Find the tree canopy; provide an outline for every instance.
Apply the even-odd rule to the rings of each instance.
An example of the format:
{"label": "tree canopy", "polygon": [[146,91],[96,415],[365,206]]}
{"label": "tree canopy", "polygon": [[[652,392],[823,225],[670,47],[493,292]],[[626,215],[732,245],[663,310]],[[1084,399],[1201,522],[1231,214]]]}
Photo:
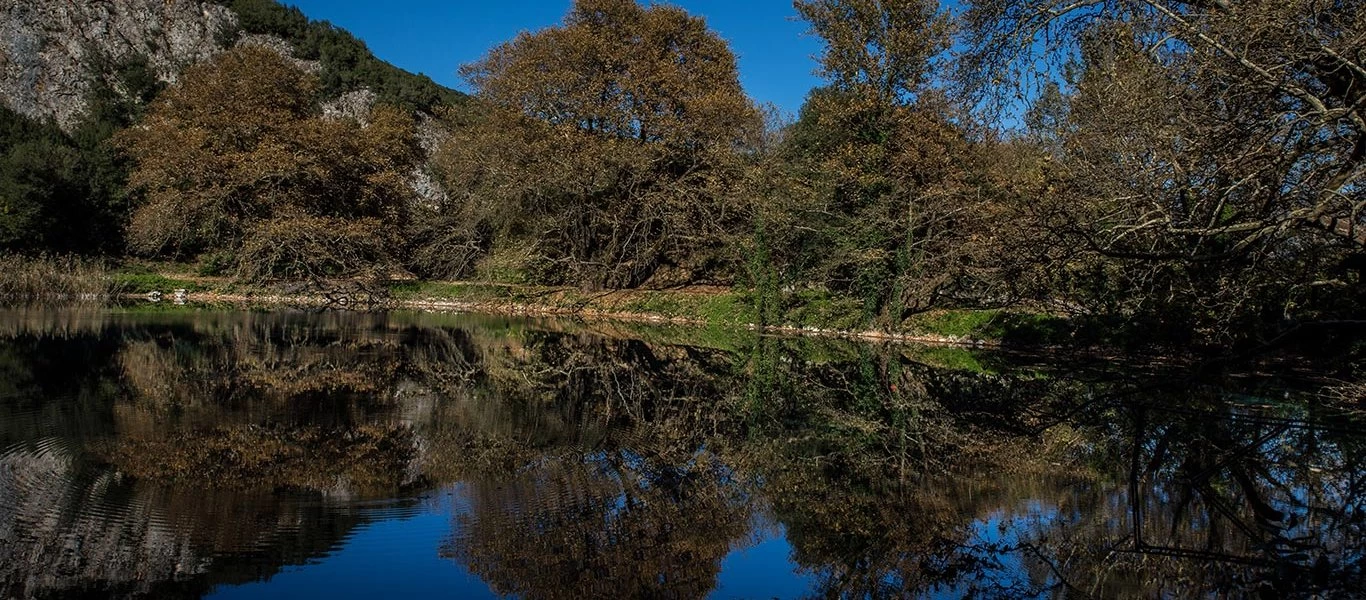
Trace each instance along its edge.
{"label": "tree canopy", "polygon": [[406,178],[419,156],[411,116],[381,105],[366,120],[322,117],[316,103],[317,78],[272,50],[245,46],[185,71],[180,81],[156,100],[142,124],[122,132],[117,140],[136,163],[129,183],[141,194],[128,230],[130,246],[138,253],[185,258],[212,252],[240,253],[239,274],[255,278],[349,274],[386,261],[397,229],[403,224],[411,193]]}
{"label": "tree canopy", "polygon": [[91,59],[98,74],[86,99],[88,107],[82,118],[67,132],[52,120],[38,121],[0,105],[0,251],[39,253],[116,254],[123,249],[123,229],[127,214],[126,195],[127,163],[109,142],[114,133],[139,119],[149,101],[162,89],[144,56],[134,55],[117,60],[98,54]]}
{"label": "tree canopy", "polygon": [[[560,24],[516,36],[460,70],[475,95],[471,99],[377,60],[357,37],[272,0],[214,0],[235,10],[239,25],[219,40],[230,47],[245,33],[279,36],[294,49],[289,58],[247,44],[188,70],[165,92],[143,60],[98,58],[88,120],[73,132],[0,111],[0,251],[132,254],[196,261],[207,271],[260,279],[409,272],[422,277],[610,289],[702,284],[732,286],[753,305],[756,321],[902,329],[936,309],[1009,309],[1096,324],[1173,344],[1261,347],[1295,333],[1361,325],[1366,291],[1366,55],[1361,42],[1366,12],[1357,0],[965,0],[955,10],[936,0],[796,0],[793,7],[823,46],[816,65],[823,79],[793,119],[757,108],[740,85],[736,56],[705,20],[675,6],[624,0],[575,0]],[[324,117],[320,102],[365,87],[380,104],[360,117]]]}
{"label": "tree canopy", "polygon": [[1056,194],[1036,199],[1045,230],[1112,264],[1113,298],[1125,298],[1126,310],[1167,311],[1228,334],[1270,322],[1332,320],[1360,312],[1362,260],[1366,255],[1366,123],[1360,111],[1366,95],[1366,80],[1360,36],[1366,13],[1358,2],[1279,1],[1113,0],[1075,3],[1046,0],[976,0],[967,15],[972,51],[963,63],[964,91],[979,100],[1049,89],[1065,74],[1067,105],[1052,91],[1053,133],[1059,162],[1049,169]]}
{"label": "tree canopy", "polygon": [[[782,199],[766,217],[772,225],[779,266],[788,281],[814,283],[861,300],[865,318],[895,324],[910,314],[943,305],[948,295],[969,303],[982,301],[991,295],[981,285],[983,234],[989,215],[984,199],[983,146],[961,126],[962,116],[935,80],[942,79],[942,53],[950,42],[947,17],[930,0],[814,0],[795,3],[798,11],[825,45],[819,61],[827,85],[811,92],[797,122],[790,129],[775,171],[788,180],[778,186]],[[804,232],[794,235],[781,229],[801,226]]]}
{"label": "tree canopy", "polygon": [[738,152],[762,128],[759,113],[740,87],[735,60],[727,45],[701,20],[674,6],[643,7],[631,0],[578,0],[560,26],[518,36],[462,70],[488,111],[462,122],[441,156],[448,181],[455,189],[469,190],[474,208],[452,218],[475,237],[480,228],[494,233],[494,252],[519,253],[537,281],[601,287],[635,286],[653,278],[662,268],[697,269],[702,261],[713,260],[731,214]]}

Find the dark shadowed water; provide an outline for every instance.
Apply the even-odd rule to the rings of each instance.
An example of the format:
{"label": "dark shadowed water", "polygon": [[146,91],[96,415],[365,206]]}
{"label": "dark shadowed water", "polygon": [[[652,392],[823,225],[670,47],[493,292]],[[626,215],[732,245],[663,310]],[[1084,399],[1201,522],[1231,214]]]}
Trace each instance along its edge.
{"label": "dark shadowed water", "polygon": [[1195,380],[1174,369],[1025,359],[955,350],[757,337],[714,330],[668,330],[434,315],[0,311],[0,599],[75,595],[244,598],[294,597],[755,598],[840,597],[1351,597],[1363,589],[1366,428],[1352,418],[1319,407],[1301,384],[1266,376]]}

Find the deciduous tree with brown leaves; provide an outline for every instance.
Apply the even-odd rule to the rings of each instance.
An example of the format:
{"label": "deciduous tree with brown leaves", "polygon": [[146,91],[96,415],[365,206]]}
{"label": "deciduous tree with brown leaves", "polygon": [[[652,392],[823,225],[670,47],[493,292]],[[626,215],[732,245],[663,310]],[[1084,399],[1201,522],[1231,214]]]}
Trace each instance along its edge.
{"label": "deciduous tree with brown leaves", "polygon": [[116,141],[136,163],[129,184],[141,194],[128,230],[129,244],[139,254],[190,259],[209,252],[233,254],[238,275],[254,279],[344,276],[390,267],[411,196],[406,177],[420,156],[411,116],[396,109],[378,106],[362,121],[322,116],[317,97],[318,79],[290,60],[267,48],[243,47],[191,68],[152,105],[143,123],[120,133]]}
{"label": "deciduous tree with brown leaves", "polygon": [[468,248],[491,248],[495,255],[509,257],[531,280],[597,287],[634,287],[651,280],[696,279],[718,271],[725,242],[742,210],[735,188],[741,151],[762,128],[759,113],[740,87],[735,59],[726,42],[706,27],[705,21],[667,4],[644,7],[631,0],[577,0],[561,25],[518,36],[462,70],[483,105],[479,114],[467,115],[438,159],[452,188],[465,191],[465,197],[443,210],[445,227],[462,235],[433,236],[458,251],[443,261],[440,253],[430,256],[431,270],[447,274],[468,263]]}

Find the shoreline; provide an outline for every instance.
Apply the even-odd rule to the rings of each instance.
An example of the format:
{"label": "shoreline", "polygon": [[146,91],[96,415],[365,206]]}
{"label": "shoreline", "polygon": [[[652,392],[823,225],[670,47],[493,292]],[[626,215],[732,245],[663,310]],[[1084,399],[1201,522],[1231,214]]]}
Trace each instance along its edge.
{"label": "shoreline", "polygon": [[[241,309],[316,309],[363,312],[402,311],[430,314],[463,314],[497,317],[556,318],[578,321],[589,326],[611,323],[684,327],[701,332],[746,333],[762,337],[819,339],[1007,353],[1053,360],[1072,358],[1083,360],[1170,367],[1221,363],[1221,357],[1159,346],[1128,348],[1117,344],[1083,340],[1072,343],[1033,343],[980,336],[966,336],[920,331],[900,331],[791,325],[761,325],[746,321],[720,319],[696,309],[703,304],[674,304],[671,311],[641,309],[641,305],[662,299],[736,300],[743,291],[725,288],[650,290],[615,290],[584,295],[580,290],[479,282],[422,282],[420,286],[437,286],[447,293],[415,297],[392,286],[360,303],[342,294],[331,298],[327,292],[294,293],[266,288],[231,289],[225,282],[204,278],[163,278],[158,289],[125,285],[121,291],[97,298],[80,296],[99,306],[161,306],[187,309],[229,307]],[[966,314],[989,315],[991,320],[1009,313],[987,310],[945,310],[940,314],[955,318]],[[1285,366],[1297,371],[1302,367],[1292,358]],[[489,290],[497,290],[502,296],[488,298]],[[1280,363],[1283,358],[1272,358],[1270,363]],[[157,301],[148,297],[157,292]],[[177,298],[176,290],[186,291]]]}
{"label": "shoreline", "polygon": [[[838,339],[891,343],[898,343],[991,350],[1014,349],[1042,352],[1062,350],[1061,346],[1036,346],[1012,348],[997,340],[942,335],[901,333],[877,330],[864,331],[783,325],[760,325],[752,323],[718,323],[699,317],[646,312],[567,306],[548,303],[498,302],[446,299],[393,299],[371,306],[350,306],[345,303],[334,303],[319,295],[247,294],[206,291],[187,293],[184,299],[187,304],[208,304],[258,305],[281,307],[335,308],[339,310],[407,310],[429,313],[466,313],[495,316],[544,317],[576,318],[591,321],[620,322],[701,327],[728,327],[765,335]],[[147,294],[123,294],[120,298],[126,301],[147,301]]]}
{"label": "shoreline", "polygon": [[[1199,360],[1195,355],[1184,352],[1135,352],[1108,345],[1014,344],[993,339],[925,333],[904,333],[874,330],[841,329],[779,325],[762,326],[752,323],[723,323],[696,316],[590,307],[576,303],[532,302],[505,300],[465,300],[450,298],[391,298],[371,306],[350,305],[331,302],[323,295],[204,290],[185,294],[186,306],[230,305],[239,307],[292,308],[367,311],[402,310],[428,314],[464,314],[488,316],[573,319],[588,325],[613,323],[687,327],[702,330],[718,328],[764,336],[792,339],[817,339],[1007,353],[1055,360],[1065,357],[1149,366],[1190,366]],[[147,301],[146,293],[126,293],[119,296],[126,301]],[[504,287],[536,290],[535,296],[543,299],[555,296],[542,288],[524,288],[508,284]],[[597,297],[620,293],[638,293],[642,290],[617,290]],[[685,294],[689,292],[648,290],[660,294]],[[501,287],[505,285],[480,283],[471,285]]]}
{"label": "shoreline", "polygon": [[230,305],[239,307],[325,309],[364,311],[396,310],[440,314],[465,313],[477,315],[574,319],[587,323],[613,323],[687,327],[707,331],[778,337],[840,340],[1002,352],[1058,358],[1068,357],[1129,363],[1180,365],[1223,362],[1229,355],[1144,339],[1144,327],[1132,323],[1072,318],[1039,310],[1017,309],[945,309],[912,315],[891,328],[865,326],[861,303],[844,298],[798,292],[782,299],[777,315],[782,324],[760,326],[754,299],[746,289],[712,285],[696,285],[659,289],[626,289],[589,292],[578,288],[475,281],[431,281],[403,280],[372,284],[355,281],[335,281],[330,288],[304,283],[244,284],[220,277],[193,276],[182,272],[151,270],[141,273],[115,273],[116,300],[146,303],[150,293],[159,292],[160,303],[172,303],[176,290],[186,292],[179,300],[195,305]]}

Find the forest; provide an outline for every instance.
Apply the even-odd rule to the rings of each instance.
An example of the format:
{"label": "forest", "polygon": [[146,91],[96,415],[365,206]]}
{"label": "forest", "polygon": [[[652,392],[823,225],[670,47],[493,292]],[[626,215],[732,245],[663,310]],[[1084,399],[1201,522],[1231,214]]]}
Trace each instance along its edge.
{"label": "forest", "polygon": [[[467,96],[381,62],[351,34],[268,0],[217,0],[237,11],[240,30],[221,35],[270,34],[291,42],[295,57],[244,44],[185,71],[173,85],[160,84],[137,59],[104,66],[84,123],[70,132],[0,108],[0,250],[25,257],[78,255],[117,266],[152,260],[187,265],[199,274],[259,285],[322,279],[473,281],[600,291],[708,286],[737,290],[759,324],[783,324],[793,311],[816,306],[854,316],[857,328],[892,330],[918,315],[943,310],[1007,310],[1105,326],[1162,345],[1247,351],[1298,345],[1360,364],[1366,320],[1366,6],[1356,0],[964,0],[951,8],[934,0],[796,0],[793,7],[824,46],[816,65],[823,82],[791,119],[745,95],[731,47],[700,18],[674,6],[623,0],[575,0],[560,24],[510,39],[460,71],[473,93]],[[378,99],[367,115],[338,117],[322,110],[326,102],[365,87]],[[430,173],[444,193],[423,197],[411,185],[415,172]],[[439,143],[423,144],[430,129],[441,131]]]}

